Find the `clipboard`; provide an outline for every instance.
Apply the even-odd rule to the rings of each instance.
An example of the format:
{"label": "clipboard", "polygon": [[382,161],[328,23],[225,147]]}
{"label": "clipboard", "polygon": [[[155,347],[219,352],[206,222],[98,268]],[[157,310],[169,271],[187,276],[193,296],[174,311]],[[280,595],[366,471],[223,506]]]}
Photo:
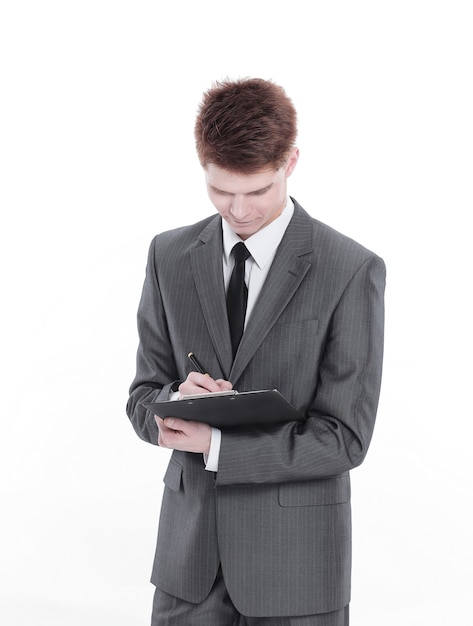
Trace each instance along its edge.
{"label": "clipboard", "polygon": [[304,421],[305,417],[291,405],[277,389],[242,392],[230,391],[183,397],[181,400],[152,403],[142,403],[148,410],[161,418],[176,417],[187,420],[204,422],[212,426],[222,429],[246,426],[260,426],[295,421]]}

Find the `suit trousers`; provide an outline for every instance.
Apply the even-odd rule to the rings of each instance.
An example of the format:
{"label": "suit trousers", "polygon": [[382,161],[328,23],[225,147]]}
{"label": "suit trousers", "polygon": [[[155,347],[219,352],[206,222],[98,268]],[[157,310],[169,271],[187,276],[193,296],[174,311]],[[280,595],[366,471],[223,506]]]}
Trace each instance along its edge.
{"label": "suit trousers", "polygon": [[291,617],[249,617],[241,615],[234,606],[226,589],[221,569],[220,568],[210,594],[199,604],[194,604],[168,594],[157,588],[154,595],[151,626],[349,626],[349,605],[338,611],[314,615]]}

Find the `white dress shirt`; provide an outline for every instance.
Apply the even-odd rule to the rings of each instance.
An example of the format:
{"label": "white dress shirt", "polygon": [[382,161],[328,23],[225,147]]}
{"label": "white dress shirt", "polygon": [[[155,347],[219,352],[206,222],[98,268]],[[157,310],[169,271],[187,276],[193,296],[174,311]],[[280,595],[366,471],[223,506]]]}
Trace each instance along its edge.
{"label": "white dress shirt", "polygon": [[[279,216],[265,227],[248,238],[244,242],[251,255],[245,263],[245,280],[248,290],[248,296],[245,322],[245,326],[250,318],[255,304],[268,273],[280,243],[294,212],[294,206],[292,200],[288,198],[285,208]],[[225,286],[227,290],[234,264],[234,260],[231,251],[235,244],[242,241],[239,236],[234,233],[226,222],[222,219],[223,241],[223,270]],[[217,471],[221,440],[221,431],[213,427],[209,454],[204,456],[207,471]]]}

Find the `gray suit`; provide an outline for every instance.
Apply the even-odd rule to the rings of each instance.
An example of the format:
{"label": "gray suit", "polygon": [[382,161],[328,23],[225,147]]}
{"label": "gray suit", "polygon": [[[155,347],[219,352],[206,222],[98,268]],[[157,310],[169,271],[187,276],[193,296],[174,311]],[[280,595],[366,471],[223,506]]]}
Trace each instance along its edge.
{"label": "gray suit", "polygon": [[223,434],[217,474],[205,471],[202,455],[174,451],[166,473],[156,555],[151,581],[166,592],[192,602],[200,602],[210,590],[220,563],[232,601],[242,614],[254,616],[305,615],[332,611],[346,606],[350,599],[351,549],[350,470],[362,463],[371,439],[376,415],[382,370],[385,268],[382,259],[352,240],[313,219],[295,201],[295,210],[248,324],[233,364],[222,271],[221,216],[215,215],[199,223],[158,235],[151,244],[147,270],[138,316],[140,338],[136,377],[131,386],[127,412],[139,437],[157,445],[158,431],[153,417],[139,403],[167,399],[174,381],[184,380],[192,368],[186,354],[193,350],[214,378],[228,378],[239,391],[277,388],[308,420],[301,425],[294,423]]}

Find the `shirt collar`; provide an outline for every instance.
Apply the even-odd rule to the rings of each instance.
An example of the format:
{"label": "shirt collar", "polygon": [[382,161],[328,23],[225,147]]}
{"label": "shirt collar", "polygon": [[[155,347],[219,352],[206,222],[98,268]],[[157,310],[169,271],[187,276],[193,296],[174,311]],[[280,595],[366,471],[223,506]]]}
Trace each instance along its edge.
{"label": "shirt collar", "polygon": [[[265,227],[244,241],[253,259],[260,269],[263,269],[273,256],[288,226],[294,211],[294,206],[292,200],[288,198],[284,209],[278,217]],[[232,248],[237,243],[242,241],[238,235],[232,231],[226,221],[222,219],[224,262],[228,264]]]}

